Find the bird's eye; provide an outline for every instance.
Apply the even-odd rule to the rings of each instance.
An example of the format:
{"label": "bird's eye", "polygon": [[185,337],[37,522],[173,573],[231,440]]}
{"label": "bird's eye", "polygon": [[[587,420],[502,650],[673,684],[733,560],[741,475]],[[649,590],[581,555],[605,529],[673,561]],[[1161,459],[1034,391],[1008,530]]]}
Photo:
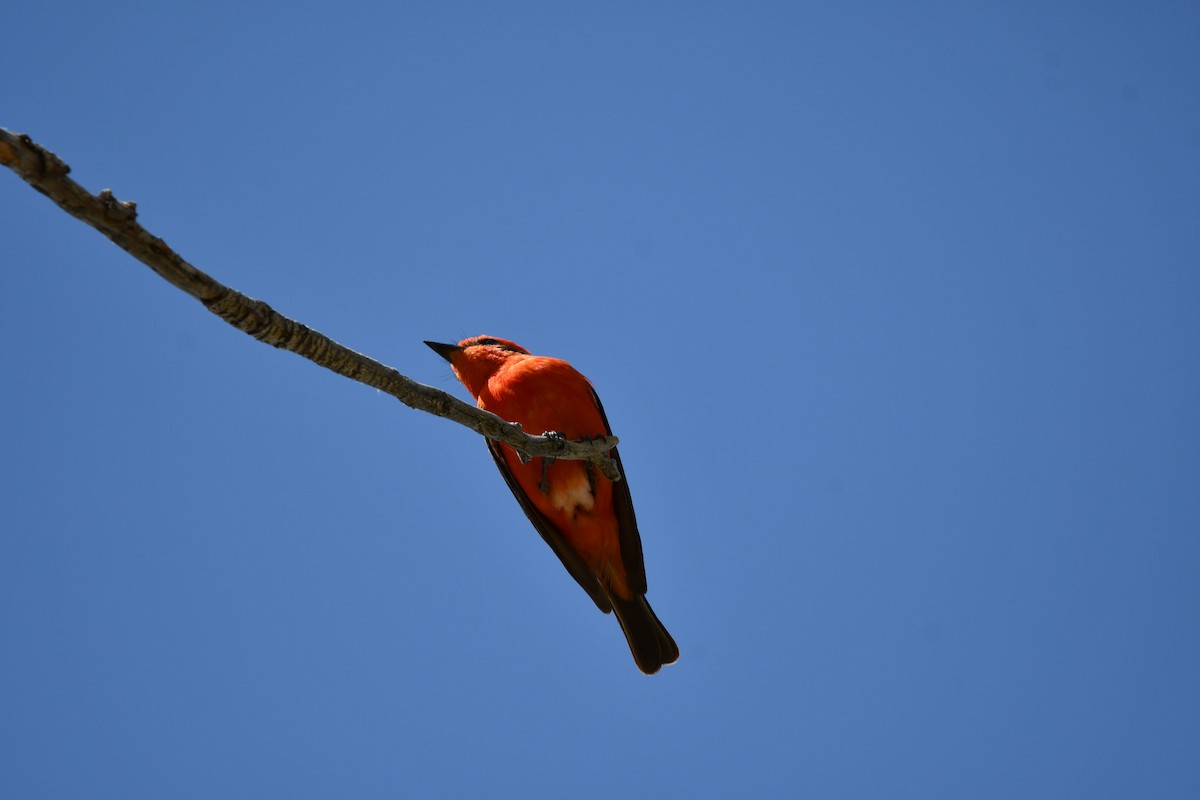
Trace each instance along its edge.
{"label": "bird's eye", "polygon": [[489,337],[485,337],[477,340],[475,344],[482,345],[497,345],[501,343],[497,339]]}

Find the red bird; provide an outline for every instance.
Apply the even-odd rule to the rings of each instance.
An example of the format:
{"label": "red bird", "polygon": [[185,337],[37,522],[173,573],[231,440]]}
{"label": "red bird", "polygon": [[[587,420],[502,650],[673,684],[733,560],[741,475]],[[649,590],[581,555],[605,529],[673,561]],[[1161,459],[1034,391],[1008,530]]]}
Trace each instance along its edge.
{"label": "red bird", "polygon": [[[616,448],[609,451],[623,478],[615,483],[583,461],[535,458],[524,464],[514,448],[488,440],[487,445],[500,471],[531,522],[577,582],[605,614],[614,610],[638,667],[648,675],[677,660],[680,650],[645,599],[647,588],[640,538],[627,481]],[[564,360],[533,355],[511,341],[479,335],[454,345],[426,341],[427,345],[444,358],[481,408],[519,425],[528,433],[554,432],[570,440],[611,436],[611,430],[600,401],[588,380]]]}

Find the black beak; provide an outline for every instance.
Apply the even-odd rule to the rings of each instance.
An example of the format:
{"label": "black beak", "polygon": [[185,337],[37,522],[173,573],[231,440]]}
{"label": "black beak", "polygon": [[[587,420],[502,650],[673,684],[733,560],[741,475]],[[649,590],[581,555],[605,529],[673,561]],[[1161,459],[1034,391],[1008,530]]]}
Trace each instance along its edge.
{"label": "black beak", "polygon": [[448,344],[429,341],[423,342],[448,362],[452,361],[452,355],[462,350],[462,348],[455,344]]}

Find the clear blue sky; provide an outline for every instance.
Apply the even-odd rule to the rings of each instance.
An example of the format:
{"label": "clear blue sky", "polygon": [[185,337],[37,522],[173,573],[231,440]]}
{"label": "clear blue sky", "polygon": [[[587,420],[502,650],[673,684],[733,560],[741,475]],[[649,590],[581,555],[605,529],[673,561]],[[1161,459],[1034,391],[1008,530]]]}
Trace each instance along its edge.
{"label": "clear blue sky", "polygon": [[621,444],[644,539],[652,602],[682,647],[681,662],[648,679],[635,669],[613,618],[599,615],[527,523],[476,435],[242,336],[6,172],[0,173],[0,373],[0,795],[6,798],[433,797],[1198,798],[1200,793],[1200,12],[1194,3],[935,3],[319,4],[15,3],[3,12],[0,122],[61,154],[85,186],[139,202],[143,223],[212,275],[420,381],[462,394],[445,364],[420,343],[488,332],[571,361],[596,383]]}

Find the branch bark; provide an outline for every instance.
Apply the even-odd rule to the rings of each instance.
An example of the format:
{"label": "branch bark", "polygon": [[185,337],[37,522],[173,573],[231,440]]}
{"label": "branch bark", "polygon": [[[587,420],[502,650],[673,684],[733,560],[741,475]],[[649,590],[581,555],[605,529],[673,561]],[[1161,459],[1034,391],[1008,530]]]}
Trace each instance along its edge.
{"label": "branch bark", "polygon": [[238,329],[273,347],[288,350],[340,375],[383,391],[410,407],[455,421],[490,439],[510,445],[529,456],[593,462],[609,479],[620,480],[619,471],[607,454],[617,443],[615,436],[603,441],[573,441],[524,433],[518,426],[435,388],[411,380],[394,369],[346,347],[296,321],[282,315],[263,302],[234,291],[187,262],[158,237],[148,232],[137,222],[137,203],[119,201],[107,188],[94,196],[69,177],[70,166],[23,134],[14,134],[0,127],[0,162],[68,213],[90,225],[176,287],[199,300],[209,310]]}

